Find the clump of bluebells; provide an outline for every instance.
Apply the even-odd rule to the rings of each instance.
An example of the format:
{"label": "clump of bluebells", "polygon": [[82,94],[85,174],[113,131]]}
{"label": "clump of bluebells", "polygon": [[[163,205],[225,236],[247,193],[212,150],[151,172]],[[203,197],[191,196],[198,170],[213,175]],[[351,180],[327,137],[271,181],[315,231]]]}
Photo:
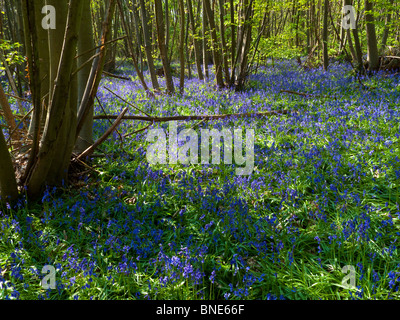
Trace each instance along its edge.
{"label": "clump of bluebells", "polygon": [[[327,73],[321,69],[303,71],[292,61],[280,61],[274,68],[266,66],[250,79],[251,86],[244,92],[216,91],[209,85],[189,78],[183,95],[147,98],[137,82],[104,79],[98,96],[106,112],[116,114],[124,108],[124,104],[102,86],[107,87],[148,113],[158,116],[252,112],[287,109],[293,113],[262,118],[232,119],[198,123],[180,123],[180,128],[210,129],[239,128],[255,130],[255,167],[251,176],[235,176],[235,165],[150,165],[146,159],[146,131],[121,140],[120,136],[145,127],[145,122],[124,122],[107,142],[100,147],[103,157],[93,159],[92,165],[100,174],[90,173],[82,178],[83,183],[69,189],[47,189],[40,202],[31,203],[23,199],[13,208],[6,206],[0,209],[0,299],[349,299],[397,299],[400,279],[398,240],[400,224],[400,161],[398,155],[400,132],[399,76],[377,74],[371,78],[362,78],[363,84],[386,83],[365,91],[351,75],[351,66],[334,63]],[[44,289],[41,280],[47,275],[41,272],[45,265],[53,266],[55,271],[54,288]],[[350,289],[342,285],[344,266],[353,266],[355,287]],[[101,135],[109,126],[108,121],[95,121],[95,136]],[[306,97],[281,92],[287,90],[310,94]],[[168,124],[153,124],[153,128],[168,129]],[[102,109],[96,105],[96,113],[103,113]]]}

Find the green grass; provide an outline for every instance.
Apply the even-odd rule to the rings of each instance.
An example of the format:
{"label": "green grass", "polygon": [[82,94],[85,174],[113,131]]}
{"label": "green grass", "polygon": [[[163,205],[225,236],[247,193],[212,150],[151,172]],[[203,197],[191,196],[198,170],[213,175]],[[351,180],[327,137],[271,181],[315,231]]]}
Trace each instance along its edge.
{"label": "green grass", "polygon": [[[255,110],[269,104],[274,109],[289,109],[299,111],[301,115],[297,120],[290,116],[273,116],[269,118],[223,122],[225,128],[255,128],[255,171],[248,182],[240,182],[234,174],[235,165],[161,165],[145,167],[146,134],[124,141],[122,153],[118,134],[104,144],[97,151],[108,155],[94,159],[90,165],[98,172],[88,171],[77,185],[48,191],[43,199],[37,203],[21,201],[18,209],[3,208],[0,217],[0,264],[3,280],[0,284],[0,299],[13,298],[12,293],[21,299],[226,299],[266,299],[272,297],[291,299],[398,299],[397,273],[391,285],[392,272],[399,272],[400,257],[397,247],[400,225],[399,215],[399,183],[394,171],[398,168],[395,160],[399,153],[398,124],[396,120],[360,118],[367,110],[359,108],[362,95],[371,95],[371,108],[378,108],[381,100],[395,101],[392,79],[367,80],[379,87],[380,100],[373,97],[373,92],[361,92],[353,81],[344,89],[327,89],[328,96],[308,99],[270,92],[266,83],[252,83],[253,88],[264,88],[239,98],[230,93],[217,93],[204,84],[194,84],[197,89],[187,89],[184,96],[160,97],[153,102],[144,101],[141,92],[133,99],[128,88],[125,95],[137,106],[159,116],[161,109],[187,115],[204,106],[206,101],[218,101],[209,110],[210,114],[236,112],[246,104]],[[42,267],[47,264],[56,266],[57,290],[44,290],[40,284]],[[342,286],[344,265],[354,266],[357,289],[348,289]],[[332,113],[332,93],[341,92],[339,107],[356,113]],[[118,129],[125,134],[141,128],[143,124],[125,123]],[[364,132],[367,139],[346,140],[349,130]],[[105,104],[109,113],[124,106],[116,99]],[[185,276],[183,266],[171,262],[172,256],[194,271]],[[97,136],[109,125],[106,121],[97,123]],[[204,122],[196,130],[213,127],[211,122]],[[334,74],[332,82],[341,81],[340,75]],[[277,78],[281,71],[265,71],[267,76],[276,72]],[[191,127],[196,123],[188,122],[179,128]],[[378,141],[374,132],[378,132],[385,139]],[[384,144],[388,137],[393,141],[389,147]],[[393,102],[392,110],[398,111],[398,105]],[[328,134],[330,127],[336,127],[332,134]]]}

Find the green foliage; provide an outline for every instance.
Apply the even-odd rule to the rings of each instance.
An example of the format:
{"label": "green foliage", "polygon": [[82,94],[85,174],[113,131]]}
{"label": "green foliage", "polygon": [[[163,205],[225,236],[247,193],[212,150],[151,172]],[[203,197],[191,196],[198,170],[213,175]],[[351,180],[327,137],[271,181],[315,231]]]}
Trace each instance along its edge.
{"label": "green foliage", "polygon": [[[11,43],[11,41],[2,39],[0,42],[0,50],[6,53],[5,55],[5,59],[7,63],[9,66],[18,65],[24,63],[25,59],[23,55],[22,56],[19,49],[23,46],[19,43]],[[0,65],[0,71],[4,71],[5,69],[3,65]]]}

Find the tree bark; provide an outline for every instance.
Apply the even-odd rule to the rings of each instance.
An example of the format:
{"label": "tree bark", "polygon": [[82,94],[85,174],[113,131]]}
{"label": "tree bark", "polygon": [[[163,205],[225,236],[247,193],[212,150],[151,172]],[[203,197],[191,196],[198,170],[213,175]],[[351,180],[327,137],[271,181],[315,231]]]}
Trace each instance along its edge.
{"label": "tree bark", "polygon": [[185,59],[184,52],[185,32],[185,15],[184,4],[183,0],[179,0],[180,23],[181,32],[180,33],[180,44],[179,48],[180,64],[180,92],[182,95],[184,90],[185,76]]}
{"label": "tree bark", "polygon": [[121,16],[121,20],[123,28],[128,37],[127,41],[128,45],[129,53],[130,54],[133,61],[134,67],[138,77],[143,87],[146,92],[149,92],[149,89],[143,76],[142,70],[139,69],[138,63],[133,49],[132,42],[133,42],[132,37],[129,31],[129,29],[125,21],[124,12],[121,1],[117,0],[120,14]]}
{"label": "tree bark", "polygon": [[167,48],[165,42],[165,30],[163,13],[162,2],[161,0],[155,0],[155,9],[156,23],[158,43],[165,76],[166,82],[167,91],[169,94],[173,94],[175,90],[174,87],[170,66],[168,58],[168,53]]}
{"label": "tree bark", "polygon": [[219,4],[220,22],[220,28],[222,56],[225,79],[226,83],[230,86],[230,78],[228,62],[228,50],[225,37],[225,21],[224,16],[225,18],[224,0],[219,0]]}
{"label": "tree bark", "polygon": [[2,130],[0,128],[0,192],[2,201],[12,201],[16,200],[18,196],[18,192],[14,168],[11,159]]}
{"label": "tree bark", "polygon": [[[357,64],[356,69],[359,73],[363,72],[364,69],[362,55],[362,50],[358,33],[358,26],[357,19],[355,23],[355,28],[351,30],[353,31],[352,32],[354,40],[354,45],[355,53],[357,61],[356,60]],[[352,5],[353,0],[344,0],[344,4],[347,5]]]}
{"label": "tree bark", "polygon": [[323,35],[322,33],[323,39],[323,67],[326,72],[328,69],[329,64],[328,49],[328,18],[329,2],[328,0],[324,0],[324,8],[323,27]]}
{"label": "tree bark", "polygon": [[394,0],[391,0],[390,3],[391,7],[389,9],[388,13],[386,17],[385,27],[383,33],[381,42],[380,51],[383,53],[386,47],[386,45],[389,33],[389,27],[391,20],[391,12]]}
{"label": "tree bark", "polygon": [[[16,126],[15,118],[10,107],[8,100],[3,89],[3,87],[0,82],[0,105],[3,111],[4,117],[9,128],[10,133],[15,129],[17,125]],[[12,138],[15,139],[19,139],[19,136],[17,132],[15,132]]]}
{"label": "tree bark", "polygon": [[[43,190],[46,184],[59,185],[67,181],[68,166],[72,152],[73,144],[71,141],[75,142],[74,132],[76,127],[76,105],[70,102],[71,77],[78,40],[79,29],[82,18],[82,11],[84,2],[81,0],[71,0],[69,4],[69,9],[65,34],[60,57],[58,71],[54,83],[46,124],[41,142],[40,150],[32,168],[28,175],[27,188],[28,195],[32,197],[38,196]],[[68,158],[61,156],[70,154]],[[58,172],[53,169],[58,167]],[[60,5],[59,1],[56,8]],[[65,140],[68,144],[64,144]]]}
{"label": "tree bark", "polygon": [[202,34],[203,54],[203,62],[205,79],[203,80],[207,81],[209,78],[209,65],[208,67],[209,61],[208,43],[207,34],[207,18],[205,12],[205,7],[204,2],[201,0],[203,10],[202,19]]}
{"label": "tree bark", "polygon": [[214,16],[209,0],[203,0],[205,10],[208,24],[210,28],[212,48],[214,63],[214,67],[216,79],[216,83],[218,88],[222,88],[226,85],[224,85],[222,70],[222,61],[219,42],[218,41]]}
{"label": "tree bark", "polygon": [[159,84],[157,78],[156,72],[155,71],[154,62],[152,54],[152,47],[150,38],[149,27],[149,21],[147,16],[147,12],[144,0],[140,0],[141,17],[142,21],[142,26],[144,41],[145,51],[149,70],[152,82],[153,87],[157,92],[159,89]]}
{"label": "tree bark", "polygon": [[192,2],[192,0],[187,0],[189,18],[191,27],[193,34],[194,39],[193,39],[195,58],[197,71],[199,80],[204,80],[204,77],[201,65],[201,58],[200,47],[198,38],[199,36],[197,32],[196,24],[194,18]]}
{"label": "tree bark", "polygon": [[378,50],[376,34],[375,27],[373,12],[373,3],[369,0],[365,0],[365,8],[366,14],[365,12],[366,31],[367,35],[368,63],[368,70],[379,70],[379,54]]}
{"label": "tree bark", "polygon": [[[84,3],[82,20],[86,22],[80,26],[80,36],[78,40],[78,65],[80,66],[84,64],[87,60],[91,58],[92,54],[93,53],[88,51],[95,46],[93,34],[91,14],[90,13],[90,0],[82,0]],[[87,117],[78,136],[74,150],[75,153],[80,153],[87,149],[94,142],[93,137],[93,121],[94,105],[90,105],[89,112]],[[83,97],[90,74],[91,68],[91,64],[87,64],[84,68],[79,71],[77,75],[77,86],[78,84],[77,93],[77,106],[79,107],[82,101]],[[78,112],[77,108],[76,112]]]}
{"label": "tree bark", "polygon": [[93,62],[90,74],[82,100],[82,101],[79,107],[78,115],[78,119],[76,131],[76,139],[84,124],[91,107],[94,103],[95,98],[101,79],[105,61],[107,47],[105,44],[109,42],[111,36],[111,32],[112,18],[114,14],[117,2],[117,0],[110,0],[108,6],[104,24],[103,25],[101,39],[101,45],[98,50],[98,55]]}

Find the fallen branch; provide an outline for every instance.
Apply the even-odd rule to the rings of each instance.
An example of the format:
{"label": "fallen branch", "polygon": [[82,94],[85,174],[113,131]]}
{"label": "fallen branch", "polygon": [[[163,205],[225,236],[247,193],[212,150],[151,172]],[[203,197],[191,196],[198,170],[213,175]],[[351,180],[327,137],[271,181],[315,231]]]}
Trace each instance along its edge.
{"label": "fallen branch", "polygon": [[280,93],[289,93],[302,96],[306,97],[313,96],[312,94],[309,94],[298,92],[293,91],[289,90],[280,90]]}
{"label": "fallen branch", "polygon": [[[229,118],[260,117],[278,115],[290,114],[290,111],[286,110],[280,110],[276,111],[272,111],[255,113],[240,113],[234,114],[212,115],[203,115],[181,116],[158,117],[133,115],[131,116],[123,116],[121,120],[136,120],[154,122],[182,121],[199,120],[213,120]],[[98,115],[93,117],[94,120],[115,119],[120,118],[116,115]]]}
{"label": "fallen branch", "polygon": [[107,72],[103,70],[103,74],[107,76],[123,80],[130,81],[131,79],[126,77],[117,75]]}
{"label": "fallen branch", "polygon": [[115,130],[122,120],[125,114],[128,110],[128,107],[126,107],[117,118],[114,122],[112,126],[91,146],[89,147],[77,157],[74,159],[78,161],[85,157],[86,157],[93,153],[94,150],[107,139],[110,134]]}

